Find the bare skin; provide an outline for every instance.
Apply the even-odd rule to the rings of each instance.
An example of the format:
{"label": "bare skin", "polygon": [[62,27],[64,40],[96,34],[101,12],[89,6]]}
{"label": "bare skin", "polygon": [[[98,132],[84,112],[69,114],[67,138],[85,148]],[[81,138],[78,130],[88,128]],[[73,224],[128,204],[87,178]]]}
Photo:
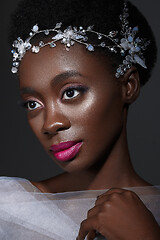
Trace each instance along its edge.
{"label": "bare skin", "polygon": [[95,229],[109,240],[115,240],[119,239],[128,240],[128,239],[133,240],[139,240],[143,239],[152,240],[158,240],[160,236],[159,227],[155,220],[150,211],[146,209],[146,208],[135,193],[131,191],[127,191],[119,188],[111,189],[107,192],[97,198],[95,205],[92,209],[88,211],[87,219],[82,222],[77,240],[84,240],[86,235],[88,234],[88,240],[92,240],[96,237]]}
{"label": "bare skin", "polygon": [[[123,191],[120,187],[145,186],[151,185],[137,175],[132,166],[127,144],[126,123],[127,119],[128,105],[135,101],[139,94],[140,90],[139,76],[136,68],[132,67],[125,75],[125,76],[117,81],[112,73],[110,63],[108,60],[88,52],[81,46],[77,44],[67,52],[62,44],[58,44],[57,48],[51,49],[48,47],[42,48],[39,54],[27,53],[21,63],[19,75],[21,95],[28,109],[28,121],[32,129],[44,148],[51,157],[65,172],[58,176],[39,182],[32,182],[40,191],[53,193],[58,192],[96,189],[117,188],[108,193],[108,192],[97,200],[94,207],[83,224],[81,225],[78,240],[83,240],[88,233],[88,239],[92,239],[96,229],[109,240],[124,239],[149,239],[158,240],[159,228],[153,217],[135,194],[129,191]],[[71,161],[63,162],[57,160],[49,150],[51,145],[67,141],[78,141],[83,141],[83,145],[77,155]],[[68,89],[72,89],[73,97],[66,98]],[[151,233],[148,233],[148,226],[151,226]],[[137,224],[141,219],[141,227]],[[123,226],[117,225],[123,222]],[[125,227],[127,223],[129,231]]]}

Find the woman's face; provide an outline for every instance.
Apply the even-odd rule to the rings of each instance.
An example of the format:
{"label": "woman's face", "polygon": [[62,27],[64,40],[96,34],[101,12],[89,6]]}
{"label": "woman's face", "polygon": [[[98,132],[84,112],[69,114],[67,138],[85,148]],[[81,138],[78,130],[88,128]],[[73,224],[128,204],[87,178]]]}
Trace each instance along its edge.
{"label": "woman's face", "polygon": [[103,159],[105,161],[112,148],[116,142],[121,133],[124,122],[124,109],[121,91],[121,84],[118,84],[110,70],[110,63],[106,61],[102,58],[98,58],[94,52],[89,52],[81,44],[76,44],[70,48],[70,51],[66,51],[65,46],[59,42],[56,47],[52,49],[48,46],[41,49],[39,53],[35,54],[28,51],[22,60],[19,71],[20,87],[21,95],[27,109],[28,121],[33,131],[45,149],[54,161],[66,171],[70,172],[88,169],[93,166],[99,161]]}

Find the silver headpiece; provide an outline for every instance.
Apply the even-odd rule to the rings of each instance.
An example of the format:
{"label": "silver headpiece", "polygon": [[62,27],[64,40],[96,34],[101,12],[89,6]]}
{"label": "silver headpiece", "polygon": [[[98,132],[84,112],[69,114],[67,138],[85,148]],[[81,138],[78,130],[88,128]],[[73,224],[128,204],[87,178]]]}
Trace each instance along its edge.
{"label": "silver headpiece", "polygon": [[[20,62],[24,56],[27,51],[30,50],[34,53],[38,53],[42,47],[44,47],[48,45],[52,48],[56,47],[56,42],[60,40],[64,44],[67,51],[69,51],[70,47],[74,45],[76,42],[85,45],[88,51],[94,51],[95,47],[99,47],[106,48],[110,51],[114,53],[120,53],[124,58],[123,62],[117,69],[115,76],[118,78],[124,74],[133,64],[140,64],[143,68],[147,68],[145,64],[145,60],[143,54],[143,52],[149,44],[151,42],[137,36],[139,31],[138,26],[133,27],[129,27],[129,23],[127,19],[129,16],[127,5],[125,1],[123,12],[120,16],[121,26],[121,31],[119,34],[119,39],[117,36],[119,31],[110,31],[107,35],[102,33],[97,32],[93,30],[94,25],[90,26],[85,30],[82,26],[78,27],[74,27],[70,26],[62,32],[61,29],[62,23],[57,23],[53,29],[39,30],[38,24],[34,25],[30,33],[28,38],[24,41],[19,37],[13,43],[14,49],[11,51],[13,55],[13,65],[12,70],[11,68],[12,73],[17,73]],[[38,34],[43,34],[47,36],[52,33],[54,35],[49,42],[45,43],[41,40],[38,45],[32,45],[31,40]],[[93,44],[89,43],[89,38],[88,33],[96,34],[95,35],[99,44]],[[111,45],[107,45],[106,41],[110,41]]]}

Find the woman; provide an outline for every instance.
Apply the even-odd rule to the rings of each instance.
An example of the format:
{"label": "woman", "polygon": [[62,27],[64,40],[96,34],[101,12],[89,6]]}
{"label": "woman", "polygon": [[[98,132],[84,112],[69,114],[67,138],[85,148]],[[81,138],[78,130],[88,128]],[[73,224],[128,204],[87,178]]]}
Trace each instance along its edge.
{"label": "woman", "polygon": [[[131,3],[122,1],[66,1],[62,2],[56,1],[37,1],[23,1],[15,14],[10,38],[13,43],[13,61],[12,72],[17,74],[19,82],[22,100],[22,104],[27,111],[29,125],[49,155],[65,171],[61,175],[39,182],[32,182],[32,186],[40,198],[44,201],[52,195],[48,193],[76,192],[87,190],[95,190],[110,189],[106,191],[100,192],[96,191],[97,199],[94,194],[94,206],[89,205],[87,216],[81,223],[77,239],[93,239],[100,234],[109,240],[120,239],[149,239],[158,240],[160,236],[160,230],[156,220],[137,195],[135,187],[145,187],[145,195],[158,196],[158,190],[139,176],[133,168],[128,149],[126,127],[129,106],[137,99],[141,88],[148,80],[156,59],[156,46],[153,34],[147,22],[142,15]],[[54,228],[66,217],[58,212]],[[65,195],[63,199],[70,198],[67,202],[68,206],[75,200],[73,194]],[[68,234],[69,223],[64,229],[67,239],[73,239]],[[88,191],[81,193],[81,200],[86,199],[85,195]],[[80,212],[86,206],[76,205]],[[56,229],[55,235],[59,233],[60,229]],[[74,208],[73,217],[77,215]],[[87,197],[86,205],[91,197]],[[61,239],[54,235],[53,239]],[[51,209],[56,209],[57,203]],[[24,195],[20,193],[20,200]],[[66,221],[73,221],[67,217]],[[26,182],[30,188],[31,183]],[[39,200],[35,198],[37,205]],[[18,218],[22,214],[20,210]]]}

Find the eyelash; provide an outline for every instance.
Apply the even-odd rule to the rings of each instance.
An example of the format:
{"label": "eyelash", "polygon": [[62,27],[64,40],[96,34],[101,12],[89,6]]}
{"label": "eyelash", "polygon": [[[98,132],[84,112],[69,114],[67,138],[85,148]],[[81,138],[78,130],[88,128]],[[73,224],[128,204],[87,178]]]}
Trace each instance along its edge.
{"label": "eyelash", "polygon": [[[81,86],[78,86],[74,87],[69,87],[64,90],[62,94],[62,100],[67,100],[67,101],[71,100],[75,98],[81,94],[82,94],[88,89],[85,87]],[[64,99],[64,97],[68,90],[68,93],[70,91],[74,91],[74,94],[76,90],[78,93],[75,97],[69,97],[66,99]]]}
{"label": "eyelash", "polygon": [[[62,100],[68,101],[73,99],[80,95],[81,94],[82,94],[88,89],[85,87],[81,86],[77,86],[75,87],[69,87],[64,90],[62,94]],[[43,105],[37,101],[33,100],[25,100],[27,101],[22,101],[21,100],[20,105],[24,108],[29,112],[35,110]],[[65,99],[64,98],[64,97],[68,90],[68,92],[70,91],[74,91],[74,94],[76,90],[78,94],[74,97],[69,97]],[[33,109],[29,109],[29,105],[30,103],[39,104],[39,107]]]}
{"label": "eyelash", "polygon": [[38,109],[40,106],[40,109],[42,105],[38,102],[33,100],[26,100],[28,101],[23,101],[21,102],[21,106],[27,110],[28,111],[32,111],[37,109],[38,108],[30,109],[29,108],[29,104],[31,103],[38,104],[39,105]]}

